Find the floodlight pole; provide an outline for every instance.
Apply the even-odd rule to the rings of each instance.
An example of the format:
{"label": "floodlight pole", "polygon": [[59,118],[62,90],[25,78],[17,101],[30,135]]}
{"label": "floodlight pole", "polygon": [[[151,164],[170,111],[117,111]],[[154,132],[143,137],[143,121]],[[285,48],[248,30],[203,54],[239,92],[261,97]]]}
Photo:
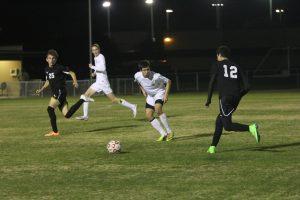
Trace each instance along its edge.
{"label": "floodlight pole", "polygon": [[273,18],[273,2],[272,1],[274,0],[269,0],[269,17],[271,22]]}
{"label": "floodlight pole", "polygon": [[[91,0],[88,0],[88,17],[89,33],[89,48],[88,46],[89,50],[89,63],[92,63],[92,54],[91,50],[92,42],[92,24],[91,9]],[[92,82],[92,76],[91,78],[92,70],[91,68],[90,71],[90,82]]]}
{"label": "floodlight pole", "polygon": [[156,41],[155,37],[154,28],[154,23],[153,8],[153,4],[151,4],[150,7],[151,21],[151,33],[152,41],[155,42]]}

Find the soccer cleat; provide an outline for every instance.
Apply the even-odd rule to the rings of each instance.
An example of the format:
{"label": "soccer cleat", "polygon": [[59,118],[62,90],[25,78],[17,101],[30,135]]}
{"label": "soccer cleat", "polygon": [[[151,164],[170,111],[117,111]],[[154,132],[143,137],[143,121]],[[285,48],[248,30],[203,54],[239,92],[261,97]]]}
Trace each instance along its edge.
{"label": "soccer cleat", "polygon": [[80,98],[81,99],[85,101],[86,102],[94,102],[94,99],[89,97],[84,96],[86,95],[81,95]]}
{"label": "soccer cleat", "polygon": [[59,132],[56,133],[52,131],[52,132],[49,133],[44,135],[46,137],[54,137],[59,136]]}
{"label": "soccer cleat", "polygon": [[208,150],[207,149],[207,153],[213,154],[216,153],[216,147],[214,146],[210,146]]}
{"label": "soccer cleat", "polygon": [[258,125],[255,123],[251,125],[250,124],[249,129],[250,133],[255,137],[257,143],[261,142],[260,141],[260,135],[258,129]]}
{"label": "soccer cleat", "polygon": [[175,133],[171,132],[167,135],[166,141],[170,141],[173,140],[174,136],[174,134]]}
{"label": "soccer cleat", "polygon": [[137,105],[135,103],[132,109],[131,109],[133,113],[133,117],[136,118],[137,112]]}
{"label": "soccer cleat", "polygon": [[160,142],[165,141],[167,136],[161,136],[155,141]]}
{"label": "soccer cleat", "polygon": [[88,120],[88,116],[80,116],[75,118],[78,120],[82,120],[87,121]]}

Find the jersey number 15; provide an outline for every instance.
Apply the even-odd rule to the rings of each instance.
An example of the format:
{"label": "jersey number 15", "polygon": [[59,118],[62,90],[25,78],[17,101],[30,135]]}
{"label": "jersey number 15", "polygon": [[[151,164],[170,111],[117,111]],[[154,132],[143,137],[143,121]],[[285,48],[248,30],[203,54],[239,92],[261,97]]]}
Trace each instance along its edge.
{"label": "jersey number 15", "polygon": [[228,72],[228,67],[227,65],[223,65],[224,71],[224,77],[229,77],[233,79],[237,79],[237,67],[235,66],[230,66],[229,71],[230,69],[229,75]]}

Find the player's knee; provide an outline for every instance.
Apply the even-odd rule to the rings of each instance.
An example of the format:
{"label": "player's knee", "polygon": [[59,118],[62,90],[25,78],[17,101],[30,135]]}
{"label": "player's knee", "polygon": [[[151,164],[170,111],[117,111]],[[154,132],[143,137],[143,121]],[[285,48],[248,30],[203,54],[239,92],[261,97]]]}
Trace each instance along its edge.
{"label": "player's knee", "polygon": [[47,107],[47,112],[49,113],[53,113],[54,112],[54,108],[50,106]]}
{"label": "player's knee", "polygon": [[153,117],[152,113],[146,113],[146,117],[148,121],[150,121],[154,118]]}
{"label": "player's knee", "polygon": [[228,124],[224,124],[224,127],[225,131],[232,131],[232,127],[231,123],[226,123]]}
{"label": "player's knee", "polygon": [[163,113],[162,109],[158,108],[159,109],[155,109],[155,112],[158,113],[156,114],[160,116],[162,113],[163,115]]}

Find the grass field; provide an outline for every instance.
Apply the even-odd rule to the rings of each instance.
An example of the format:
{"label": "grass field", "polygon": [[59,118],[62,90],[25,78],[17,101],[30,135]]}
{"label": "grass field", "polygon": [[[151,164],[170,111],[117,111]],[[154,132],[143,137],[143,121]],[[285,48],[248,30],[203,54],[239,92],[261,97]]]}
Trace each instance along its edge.
{"label": "grass field", "polygon": [[[296,91],[284,92],[277,92],[253,92],[244,98],[234,116],[234,120],[246,123],[255,121],[259,123],[262,136],[261,144],[257,145],[253,137],[248,133],[224,133],[221,139],[217,155],[208,155],[206,151],[210,144],[214,127],[214,121],[218,111],[216,95],[210,110],[203,107],[207,95],[199,93],[171,95],[165,109],[177,138],[170,143],[158,143],[154,140],[159,136],[145,120],[143,111],[144,101],[143,96],[129,96],[125,98],[140,105],[137,119],[132,119],[129,111],[117,105],[112,105],[105,97],[95,97],[96,102],[90,105],[90,118],[87,122],[63,119],[58,111],[58,124],[61,134],[60,138],[46,138],[42,136],[50,130],[50,125],[46,110],[49,99],[30,99],[0,100],[0,195],[0,199],[149,199],[189,200],[194,199],[300,199],[300,93]],[[123,153],[110,156],[106,151],[106,144],[110,139],[121,140]],[[69,103],[73,104],[76,98],[69,98]]]}

